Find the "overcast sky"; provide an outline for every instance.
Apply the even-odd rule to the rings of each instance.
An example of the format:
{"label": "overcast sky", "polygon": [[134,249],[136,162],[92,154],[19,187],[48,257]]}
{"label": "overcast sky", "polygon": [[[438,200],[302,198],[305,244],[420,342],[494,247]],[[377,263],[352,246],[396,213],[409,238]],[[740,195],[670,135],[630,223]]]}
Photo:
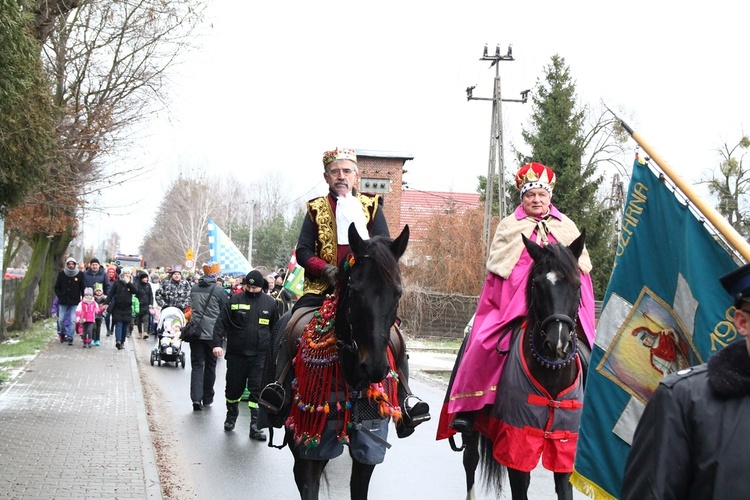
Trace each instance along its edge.
{"label": "overcast sky", "polygon": [[[478,176],[487,173],[491,111],[491,102],[466,100],[465,87],[476,85],[474,96],[491,97],[495,71],[480,59],[484,45],[500,44],[502,55],[512,43],[515,62],[501,62],[502,93],[504,98],[518,98],[520,90],[532,89],[555,53],[565,58],[577,86],[579,103],[597,105],[602,99],[611,107],[624,109],[633,128],[689,182],[697,182],[718,164],[717,147],[738,141],[750,117],[747,83],[748,23],[750,8],[744,2],[714,1],[689,6],[685,2],[668,1],[594,2],[525,1],[437,2],[418,1],[342,2],[249,2],[238,0],[212,0],[197,47],[173,73],[169,89],[170,109],[148,123],[139,146],[122,161],[157,166],[149,178],[136,182],[130,191],[136,202],[128,217],[90,218],[86,231],[87,246],[114,227],[122,237],[123,252],[136,252],[158,206],[159,196],[179,168],[205,168],[220,175],[233,175],[242,183],[258,182],[270,171],[281,172],[289,198],[302,201],[325,192],[321,160],[323,151],[338,146],[411,153],[405,180],[412,189],[475,192]],[[527,125],[531,104],[504,103],[505,163],[512,170],[512,145],[529,152],[518,136]]]}

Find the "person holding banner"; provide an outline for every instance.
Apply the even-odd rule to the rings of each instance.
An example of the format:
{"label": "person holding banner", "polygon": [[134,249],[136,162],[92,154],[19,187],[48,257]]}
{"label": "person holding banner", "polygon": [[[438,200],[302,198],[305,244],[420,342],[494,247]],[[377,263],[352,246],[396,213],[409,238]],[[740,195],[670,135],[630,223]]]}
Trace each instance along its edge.
{"label": "person holding banner", "polygon": [[[530,163],[521,167],[516,174],[516,185],[520,193],[520,204],[513,213],[500,221],[491,245],[486,266],[488,271],[485,283],[480,296],[472,327],[454,367],[452,379],[441,414],[436,439],[445,439],[458,432],[469,434],[474,428],[476,412],[495,402],[496,390],[511,341],[511,335],[504,335],[516,328],[527,314],[526,285],[534,262],[523,245],[521,234],[541,245],[557,242],[568,245],[581,234],[573,221],[561,213],[551,202],[552,194],[556,179],[554,171],[541,163]],[[593,345],[595,332],[594,323],[595,304],[590,272],[592,267],[585,247],[579,261],[581,279],[581,303],[577,320],[577,330],[582,331],[590,349]]]}
{"label": "person holding banner", "polygon": [[649,401],[636,428],[626,465],[621,500],[710,498],[723,499],[744,497],[750,489],[750,476],[747,472],[747,466],[750,462],[750,447],[747,443],[747,421],[750,414],[750,263],[720,277],[720,282],[733,299],[735,309],[733,319],[736,330],[743,338],[731,343],[710,357],[705,364],[681,370],[663,379]]}

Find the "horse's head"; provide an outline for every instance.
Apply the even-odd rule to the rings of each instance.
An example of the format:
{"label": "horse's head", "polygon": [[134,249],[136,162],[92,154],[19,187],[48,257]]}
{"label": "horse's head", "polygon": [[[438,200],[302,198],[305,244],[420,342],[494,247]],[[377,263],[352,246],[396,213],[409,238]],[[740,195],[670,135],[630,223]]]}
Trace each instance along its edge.
{"label": "horse's head", "polygon": [[575,330],[576,318],[580,302],[580,290],[581,284],[578,260],[584,248],[585,231],[567,247],[558,243],[542,247],[523,236],[523,242],[534,262],[527,286],[526,296],[529,312],[528,323],[534,333],[532,337],[532,346],[538,353],[542,359],[554,362],[564,362],[572,359],[576,348]]}
{"label": "horse's head", "polygon": [[402,286],[398,260],[406,249],[409,236],[408,224],[395,240],[378,236],[363,241],[352,223],[348,232],[352,257],[344,263],[339,271],[339,304],[336,319],[336,332],[339,342],[344,371],[348,383],[356,388],[383,380],[387,374],[389,367],[387,348],[391,328],[395,322],[399,300],[402,293]]}

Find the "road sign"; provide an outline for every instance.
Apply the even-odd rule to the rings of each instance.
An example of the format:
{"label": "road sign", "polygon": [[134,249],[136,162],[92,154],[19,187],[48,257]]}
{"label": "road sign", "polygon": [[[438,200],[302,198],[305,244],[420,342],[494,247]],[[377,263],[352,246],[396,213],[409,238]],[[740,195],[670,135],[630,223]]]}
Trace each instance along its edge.
{"label": "road sign", "polygon": [[[194,253],[192,249],[188,249],[185,255],[186,261],[193,261],[195,256],[194,257]],[[187,262],[186,265],[188,267],[193,267],[192,263],[188,266]]]}
{"label": "road sign", "polygon": [[191,259],[189,259],[185,261],[185,267],[189,269],[192,269],[194,266],[194,261]]}

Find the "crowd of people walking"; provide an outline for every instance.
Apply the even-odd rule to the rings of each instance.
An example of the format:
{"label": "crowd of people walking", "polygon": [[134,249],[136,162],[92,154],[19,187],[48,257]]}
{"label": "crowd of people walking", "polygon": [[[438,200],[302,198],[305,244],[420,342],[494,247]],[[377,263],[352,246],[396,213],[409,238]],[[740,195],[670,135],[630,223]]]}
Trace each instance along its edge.
{"label": "crowd of people walking", "polygon": [[[297,297],[283,287],[285,274],[283,270],[266,274],[257,269],[244,276],[236,277],[221,274],[219,263],[204,264],[201,269],[189,275],[181,269],[134,269],[113,264],[103,267],[97,257],[83,263],[70,256],[56,278],[52,314],[57,316],[59,342],[73,346],[78,333],[84,348],[101,346],[101,335],[115,336],[115,349],[122,350],[129,338],[146,339],[161,336],[164,327],[159,325],[161,311],[167,308],[176,308],[189,320],[197,323],[197,337],[189,342],[191,373],[190,394],[193,410],[199,411],[213,403],[217,358],[223,356],[227,358],[227,420],[224,430],[233,431],[238,414],[240,401],[247,398],[251,413],[251,438],[264,441],[267,437],[257,426],[261,375],[272,328],[280,316],[290,309]],[[172,331],[170,326],[169,336],[180,335],[180,330]]]}

